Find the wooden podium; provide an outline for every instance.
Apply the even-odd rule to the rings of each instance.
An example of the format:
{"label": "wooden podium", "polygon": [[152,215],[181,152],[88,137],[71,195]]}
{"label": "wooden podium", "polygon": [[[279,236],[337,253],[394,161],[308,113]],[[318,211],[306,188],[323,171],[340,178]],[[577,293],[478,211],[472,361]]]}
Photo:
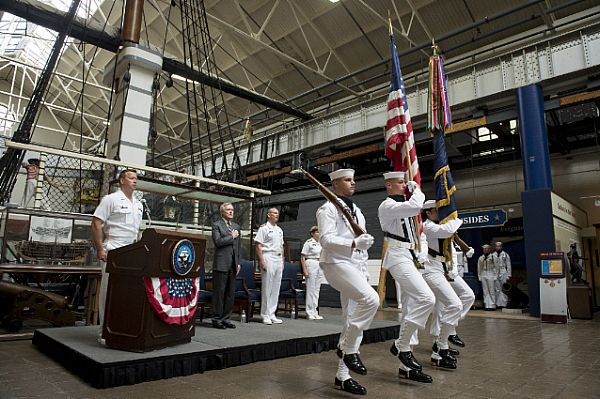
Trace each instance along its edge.
{"label": "wooden podium", "polygon": [[[203,236],[152,228],[144,231],[141,240],[133,244],[109,251],[106,271],[110,273],[106,301],[106,310],[102,336],[105,340],[107,346],[116,349],[137,352],[143,352],[189,342],[194,334],[194,316],[184,325],[166,323],[157,316],[147,296],[143,277],[184,278],[200,277],[204,272],[204,255],[206,244]],[[173,266],[174,250],[184,240],[189,240],[194,248],[195,256],[188,272],[183,277],[177,274]]]}

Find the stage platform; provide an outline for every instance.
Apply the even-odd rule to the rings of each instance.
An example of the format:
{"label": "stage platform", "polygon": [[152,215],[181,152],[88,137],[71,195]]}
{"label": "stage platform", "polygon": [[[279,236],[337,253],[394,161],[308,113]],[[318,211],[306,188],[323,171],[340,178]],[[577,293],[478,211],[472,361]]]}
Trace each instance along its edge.
{"label": "stage platform", "polygon": [[[196,326],[195,335],[190,343],[145,353],[126,352],[103,347],[97,341],[98,326],[50,328],[35,330],[33,344],[42,352],[94,387],[107,388],[200,373],[256,362],[332,350],[337,346],[341,323],[341,315],[328,315],[324,320],[314,321],[284,318],[284,324],[267,326],[255,319],[249,323],[234,322],[236,329],[221,330],[212,328],[207,320]],[[397,337],[399,328],[398,321],[374,320],[369,330],[364,333],[363,344],[389,340]]]}

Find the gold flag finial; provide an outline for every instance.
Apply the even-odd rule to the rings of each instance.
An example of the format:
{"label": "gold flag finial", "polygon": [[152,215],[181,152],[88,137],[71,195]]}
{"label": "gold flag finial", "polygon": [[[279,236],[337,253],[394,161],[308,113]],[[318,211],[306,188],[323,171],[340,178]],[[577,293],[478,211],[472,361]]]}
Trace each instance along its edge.
{"label": "gold flag finial", "polygon": [[391,36],[393,33],[393,29],[390,15],[390,11],[388,9],[388,16],[389,28],[389,32]]}
{"label": "gold flag finial", "polygon": [[432,41],[431,49],[432,47],[433,56],[436,56],[438,53],[438,47],[435,43],[435,39],[432,38],[431,43]]}

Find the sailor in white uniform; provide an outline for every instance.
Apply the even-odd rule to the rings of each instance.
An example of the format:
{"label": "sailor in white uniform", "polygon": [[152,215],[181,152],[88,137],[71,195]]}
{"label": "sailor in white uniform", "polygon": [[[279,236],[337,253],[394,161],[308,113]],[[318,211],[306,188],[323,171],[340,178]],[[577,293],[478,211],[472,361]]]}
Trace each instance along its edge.
{"label": "sailor in white uniform", "polygon": [[427,239],[429,260],[426,265],[423,276],[427,283],[434,293],[436,300],[436,306],[439,306],[439,318],[440,330],[435,341],[431,358],[432,363],[436,366],[456,370],[457,364],[456,358],[449,352],[448,337],[454,332],[462,313],[462,302],[449,282],[456,273],[456,266],[452,263],[454,252],[452,238],[462,223],[461,219],[452,219],[443,224],[439,224],[439,215],[435,200],[425,202],[423,206],[423,232]]}
{"label": "sailor in white uniform", "polygon": [[[379,220],[387,243],[387,250],[384,257],[383,268],[388,270],[395,280],[400,283],[403,309],[403,317],[401,323],[399,336],[392,345],[390,352],[399,358],[399,376],[413,380],[428,383],[433,381],[429,375],[422,373],[422,367],[413,356],[411,348],[411,338],[417,329],[423,329],[434,306],[435,300],[434,294],[425,281],[419,270],[427,260],[427,243],[423,235],[419,236],[418,229],[415,223],[415,217],[420,213],[425,197],[418,185],[413,181],[406,182],[404,172],[391,172],[383,174],[388,197],[380,204],[378,211]],[[412,193],[409,200],[405,200],[405,191]]]}
{"label": "sailor in white uniform", "polygon": [[507,306],[508,298],[506,294],[502,291],[502,287],[510,278],[512,274],[512,270],[510,256],[504,251],[502,242],[499,241],[495,243],[495,251],[491,254],[496,264],[498,276],[495,282],[496,298],[496,304],[498,308],[503,308]]}
{"label": "sailor in white uniform", "polygon": [[267,215],[267,222],[260,226],[254,239],[261,272],[261,315],[263,324],[270,325],[283,323],[283,321],[275,316],[279,299],[279,295],[284,264],[284,248],[283,231],[277,224],[279,217],[279,211],[275,208],[269,208]]}
{"label": "sailor in white uniform", "polygon": [[311,237],[304,244],[301,253],[301,262],[304,275],[306,279],[306,312],[308,320],[320,320],[324,318],[319,315],[317,310],[318,306],[321,283],[323,278],[323,273],[319,265],[320,254],[322,249],[319,240],[320,234],[317,226],[312,226],[310,230]]}
{"label": "sailor in white uniform", "polygon": [[[143,212],[143,204],[133,196],[137,183],[137,171],[128,169],[119,173],[119,190],[102,198],[100,203],[94,212],[91,227],[92,236],[102,270],[99,298],[99,313],[100,335],[105,317],[105,307],[108,284],[108,273],[106,273],[106,263],[108,251],[128,245],[136,241],[141,223]],[[99,337],[99,343],[104,341]]]}
{"label": "sailor in white uniform", "polygon": [[484,305],[484,310],[493,311],[496,309],[496,295],[495,286],[498,274],[497,265],[491,253],[491,246],[487,244],[482,246],[483,250],[483,253],[478,260],[478,265],[477,269],[478,273],[478,278],[482,285]]}
{"label": "sailor in white uniform", "polygon": [[[474,255],[474,250],[471,246],[466,253],[463,253],[459,246],[455,246],[455,254],[456,260],[453,259],[454,264],[458,265],[458,270],[454,266],[448,273],[451,279],[450,284],[460,299],[462,304],[462,310],[460,320],[463,320],[473,305],[475,300],[475,296],[472,290],[464,280],[461,271],[461,261],[457,260],[463,257],[463,261],[466,265],[467,260]],[[436,301],[436,308],[433,314],[430,331],[431,335],[437,338],[440,334],[440,325],[439,321],[441,316],[442,307]],[[454,326],[447,340],[454,345],[461,347],[466,347],[464,342],[457,334]],[[457,350],[450,348],[450,353],[455,356],[459,354]],[[437,345],[434,342],[434,353]]]}
{"label": "sailor in white uniform", "polygon": [[[365,376],[368,371],[359,357],[359,349],[364,330],[369,327],[379,305],[378,293],[369,285],[367,270],[368,251],[375,239],[368,234],[355,235],[348,221],[336,207],[328,201],[318,209],[316,214],[322,249],[320,257],[320,265],[329,284],[340,292],[343,321],[338,348],[339,361],[335,381],[336,388],[355,394],[366,395],[366,388],[350,377],[349,370]],[[366,231],[364,215],[351,198],[355,190],[354,169],[340,169],[329,174],[333,189],[338,197],[339,203],[349,211],[355,222]]]}

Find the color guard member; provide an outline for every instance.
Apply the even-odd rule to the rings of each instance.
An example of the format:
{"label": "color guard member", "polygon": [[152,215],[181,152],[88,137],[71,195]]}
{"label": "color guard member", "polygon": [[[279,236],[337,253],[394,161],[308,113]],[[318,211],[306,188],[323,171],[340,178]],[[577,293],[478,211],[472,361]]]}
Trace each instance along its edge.
{"label": "color guard member", "polygon": [[[356,237],[348,221],[336,207],[328,201],[318,209],[316,213],[322,249],[320,260],[320,265],[329,284],[340,292],[343,322],[338,348],[339,361],[335,381],[336,388],[355,394],[366,395],[366,388],[350,377],[349,370],[366,376],[367,370],[359,357],[359,351],[364,329],[369,327],[379,305],[379,299],[377,293],[368,282],[367,265],[368,255],[367,251],[373,243],[374,239],[371,235],[365,233]],[[353,217],[354,221],[366,231],[364,217],[360,209],[350,198],[355,192],[354,169],[340,169],[329,174],[335,194],[343,207],[346,207]]]}
{"label": "color guard member", "polygon": [[[384,257],[383,268],[388,270],[395,280],[400,283],[403,309],[403,315],[398,339],[392,344],[391,353],[400,359],[399,376],[420,382],[432,383],[432,378],[422,372],[422,367],[414,358],[411,348],[411,338],[416,330],[424,328],[435,303],[434,294],[425,281],[418,268],[427,260],[426,256],[427,244],[424,236],[420,236],[415,223],[415,217],[420,213],[425,197],[416,182],[412,181],[405,182],[405,172],[390,172],[383,175],[388,196],[380,205],[378,211],[379,220],[387,243],[387,250]],[[405,200],[405,193],[407,189],[412,194],[409,200]],[[421,252],[417,252],[418,240],[420,241]]]}

